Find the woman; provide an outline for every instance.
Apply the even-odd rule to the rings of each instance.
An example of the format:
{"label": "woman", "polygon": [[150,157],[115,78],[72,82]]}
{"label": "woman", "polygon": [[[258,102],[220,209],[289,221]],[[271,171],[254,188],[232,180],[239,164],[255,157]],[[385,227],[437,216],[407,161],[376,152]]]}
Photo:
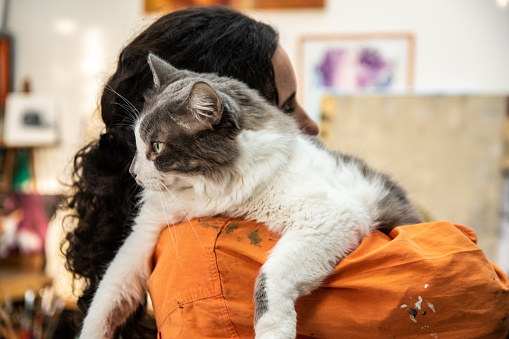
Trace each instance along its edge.
{"label": "woman", "polygon": [[[99,139],[79,151],[75,158],[73,192],[67,204],[76,211],[77,228],[68,234],[67,267],[76,275],[86,278],[88,283],[78,305],[85,313],[107,265],[130,231],[130,222],[137,211],[137,193],[141,190],[129,173],[129,167],[135,148],[131,124],[136,111],[130,110],[125,100],[129,101],[139,112],[143,107],[145,91],[153,86],[153,80],[147,61],[148,52],[152,52],[177,67],[199,72],[211,72],[239,79],[258,91],[284,113],[292,115],[306,134],[317,134],[318,128],[296,101],[296,85],[294,72],[288,57],[278,43],[278,35],[271,27],[230,9],[211,7],[179,11],[163,16],[127,45],[120,54],[117,69],[106,84],[101,100],[101,113],[107,130]],[[299,335],[314,337],[333,337],[341,333],[357,337],[368,329],[370,337],[407,333],[432,333],[445,331],[447,327],[433,326],[443,320],[431,298],[419,301],[431,287],[444,286],[447,279],[464,279],[464,275],[440,277],[445,263],[440,257],[453,258],[478,268],[478,283],[463,282],[464,288],[452,294],[456,300],[474,291],[484,290],[472,314],[496,300],[502,312],[484,312],[490,317],[497,317],[508,309],[507,279],[484,259],[469,237],[473,237],[466,229],[447,223],[395,229],[389,236],[379,232],[365,239],[359,248],[340,264],[324,287],[298,301]],[[148,285],[152,298],[160,336],[191,338],[210,337],[249,337],[253,335],[252,296],[255,277],[268,252],[277,239],[261,225],[252,222],[214,217],[173,226],[162,233],[154,258],[154,271]],[[140,307],[135,316],[118,332],[125,338],[153,335],[142,326],[144,307]],[[480,321],[487,330],[475,333],[496,335],[507,329],[507,323],[499,319],[491,325],[484,317],[468,318],[478,327]],[[435,242],[436,253],[425,252],[432,265],[427,266],[417,247]],[[445,229],[449,241],[438,246],[431,232]],[[383,264],[385,255],[394,267],[407,265],[406,276],[401,276]],[[430,274],[429,281],[415,282],[421,270]],[[433,321],[418,328],[409,328],[422,319]],[[432,296],[445,302],[451,300],[434,290]],[[465,326],[450,330],[456,334],[465,335],[472,332],[460,332]],[[465,248],[474,255],[466,259],[461,254]],[[418,242],[416,246],[406,246],[416,235]],[[376,301],[381,293],[391,300]],[[457,310],[443,306],[443,314]],[[361,281],[348,279],[344,277],[361,277]],[[458,319],[451,316],[450,321],[456,325]],[[403,258],[393,255],[403,250]],[[491,298],[489,304],[484,296]]]}
{"label": "woman", "polygon": [[[278,33],[271,27],[253,20],[235,11],[220,7],[192,9],[171,13],[159,19],[124,48],[119,57],[117,69],[105,86],[101,100],[102,117],[107,130],[99,139],[80,150],[75,157],[73,192],[67,204],[76,211],[77,228],[67,235],[69,246],[66,253],[68,269],[78,276],[86,278],[88,283],[79,301],[79,308],[85,312],[104,272],[104,268],[111,260],[130,230],[130,221],[137,212],[137,195],[140,189],[128,171],[135,149],[134,137],[131,127],[134,113],[126,109],[125,97],[139,112],[143,106],[145,91],[153,86],[153,80],[147,61],[149,51],[165,59],[177,67],[198,72],[213,72],[223,75],[238,78],[257,90],[270,101],[279,106],[287,114],[293,115],[306,133],[317,134],[318,128],[296,101],[294,74],[286,54],[278,45]],[[272,57],[276,63],[282,67],[273,67]],[[132,327],[126,333],[132,336]],[[142,318],[141,309],[137,317]]]}

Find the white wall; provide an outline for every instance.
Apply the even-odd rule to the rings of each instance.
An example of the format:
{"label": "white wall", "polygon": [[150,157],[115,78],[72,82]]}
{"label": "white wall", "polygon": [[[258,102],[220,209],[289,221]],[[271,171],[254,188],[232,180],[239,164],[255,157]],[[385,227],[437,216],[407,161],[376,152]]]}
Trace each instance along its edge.
{"label": "white wall", "polygon": [[[60,189],[57,179],[65,180],[62,174],[78,146],[83,143],[86,129],[95,110],[101,85],[112,71],[120,48],[151,20],[143,15],[141,0],[12,0],[11,5],[9,27],[15,38],[15,83],[17,90],[25,77],[30,77],[34,92],[54,96],[61,106],[61,142],[59,146],[40,150],[36,152],[38,188],[42,192],[53,192]],[[296,60],[297,43],[300,35],[312,33],[412,32],[416,38],[415,90],[419,92],[455,92],[509,93],[509,8],[501,9],[491,0],[328,0],[325,10],[301,11],[277,11],[251,12],[253,16],[273,24],[280,32],[282,42],[292,59]]]}
{"label": "white wall", "polygon": [[62,174],[69,164],[78,146],[83,144],[86,130],[92,115],[97,114],[96,110],[101,86],[113,70],[118,52],[128,39],[137,33],[139,28],[145,24],[143,18],[140,0],[122,0],[13,0],[11,4],[9,27],[15,39],[15,82],[15,89],[19,90],[25,77],[30,77],[33,92],[52,96],[57,99],[60,109],[60,125],[61,141],[58,147],[44,148],[36,151],[36,173],[39,192],[57,192],[61,187],[57,179],[66,181]]}
{"label": "white wall", "polygon": [[256,17],[271,23],[280,30],[283,43],[291,56],[296,57],[298,37],[307,34],[326,33],[411,32],[416,38],[415,90],[419,92],[472,92],[509,93],[509,8],[501,9],[491,0],[328,0],[326,11],[300,12],[256,13]]}

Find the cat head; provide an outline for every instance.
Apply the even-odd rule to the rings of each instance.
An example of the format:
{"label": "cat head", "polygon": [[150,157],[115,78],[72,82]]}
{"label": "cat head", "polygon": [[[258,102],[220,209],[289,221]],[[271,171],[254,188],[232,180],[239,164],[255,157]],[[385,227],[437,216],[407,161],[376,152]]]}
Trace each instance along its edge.
{"label": "cat head", "polygon": [[275,107],[266,102],[258,93],[239,81],[211,74],[202,74],[176,68],[151,53],[148,58],[155,86],[145,95],[145,105],[135,126],[137,152],[130,169],[131,173],[141,185],[149,189],[161,190],[167,187],[184,186],[189,185],[189,178],[200,176],[213,180],[219,180],[235,166],[245,147],[237,138],[240,133],[247,130],[253,131],[285,129],[293,130],[293,120],[283,114]]}

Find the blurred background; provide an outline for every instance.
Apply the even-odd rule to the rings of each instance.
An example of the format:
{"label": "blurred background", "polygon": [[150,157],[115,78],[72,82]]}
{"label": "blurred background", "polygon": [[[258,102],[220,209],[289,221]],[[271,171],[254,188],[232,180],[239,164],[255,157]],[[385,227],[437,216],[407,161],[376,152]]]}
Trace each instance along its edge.
{"label": "blurred background", "polygon": [[73,308],[72,279],[62,271],[59,248],[62,231],[60,218],[54,216],[55,207],[69,180],[70,167],[75,152],[86,143],[97,138],[103,129],[97,106],[103,84],[113,71],[120,49],[163,12],[194,4],[226,3],[272,25],[280,32],[281,42],[294,64],[299,85],[298,96],[314,120],[320,123],[320,137],[329,147],[360,156],[373,166],[394,176],[408,191],[412,200],[429,220],[446,220],[471,227],[477,232],[479,245],[490,259],[509,273],[509,107],[509,0],[412,0],[206,1],[148,0],[0,0],[0,115],[2,119],[0,145],[0,300],[10,304],[27,298],[27,292],[38,291],[50,283],[58,290],[58,298],[50,296],[54,319],[63,308],[56,299]]}

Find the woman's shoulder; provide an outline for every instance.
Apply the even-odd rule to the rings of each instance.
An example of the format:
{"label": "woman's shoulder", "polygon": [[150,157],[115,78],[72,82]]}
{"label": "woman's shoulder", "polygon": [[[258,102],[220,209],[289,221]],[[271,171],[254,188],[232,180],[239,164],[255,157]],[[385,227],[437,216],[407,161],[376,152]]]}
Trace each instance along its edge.
{"label": "woman's shoulder", "polygon": [[[466,227],[446,222],[429,223],[396,227],[389,235],[376,231],[364,238],[359,247],[340,263],[318,290],[298,300],[296,308],[299,315],[298,332],[304,335],[327,338],[339,332],[358,337],[358,333],[377,333],[382,337],[389,334],[422,333],[440,333],[445,331],[466,336],[476,333],[488,336],[506,330],[508,325],[501,322],[509,307],[509,283],[506,276],[487,259],[475,242],[475,233]],[[203,337],[203,333],[214,333],[218,337],[248,337],[253,335],[253,299],[254,283],[260,269],[279,238],[258,222],[218,217],[193,220],[168,228],[162,234],[154,256],[154,271],[149,281],[149,288],[153,301],[159,329],[174,331],[178,328],[181,335]],[[461,304],[468,299],[468,309]]]}
{"label": "woman's shoulder", "polygon": [[[162,232],[153,257],[153,271],[148,282],[148,287],[152,301],[159,331],[169,332],[178,337],[203,337],[204,332],[214,337],[235,337],[237,332],[230,321],[228,306],[224,299],[228,291],[224,286],[224,277],[229,281],[230,273],[242,273],[241,267],[245,269],[251,268],[246,288],[252,294],[254,279],[272,245],[277,241],[262,224],[251,221],[221,217],[194,219],[183,223],[168,227]],[[190,322],[195,324],[192,326],[185,326]],[[249,325],[252,329],[252,317]],[[251,295],[248,300],[253,300]]]}

